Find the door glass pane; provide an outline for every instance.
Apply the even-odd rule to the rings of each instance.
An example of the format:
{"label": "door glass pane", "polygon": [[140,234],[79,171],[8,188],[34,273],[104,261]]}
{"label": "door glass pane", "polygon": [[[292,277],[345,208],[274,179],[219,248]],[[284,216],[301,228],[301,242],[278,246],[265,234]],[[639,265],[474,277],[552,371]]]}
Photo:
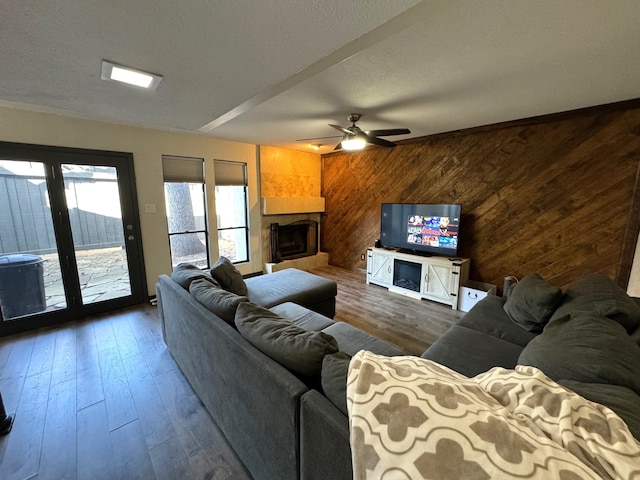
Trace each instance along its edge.
{"label": "door glass pane", "polygon": [[87,304],[131,295],[131,286],[127,258],[116,167],[63,164],[62,169],[64,179],[65,193],[73,240],[83,304]]}
{"label": "door glass pane", "polygon": [[0,242],[0,308],[3,320],[7,321],[42,312],[67,308],[51,211],[51,206],[44,165],[39,162],[0,160]]}

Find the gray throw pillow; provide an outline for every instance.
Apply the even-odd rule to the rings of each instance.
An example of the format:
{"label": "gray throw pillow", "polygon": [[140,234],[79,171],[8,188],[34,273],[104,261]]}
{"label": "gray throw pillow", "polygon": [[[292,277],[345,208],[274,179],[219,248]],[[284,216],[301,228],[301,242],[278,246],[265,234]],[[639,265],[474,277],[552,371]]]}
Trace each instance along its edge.
{"label": "gray throw pillow", "polygon": [[606,275],[590,273],[574,283],[567,289],[561,306],[552,317],[561,317],[576,311],[593,312],[616,321],[622,325],[631,334],[640,324],[640,308],[635,300],[628,295],[625,291]]}
{"label": "gray throw pillow", "polygon": [[512,289],[503,307],[505,311],[514,322],[526,330],[532,332],[540,332],[544,327],[559,304],[562,298],[562,293],[560,289],[550,284],[536,273],[526,276]]}
{"label": "gray throw pillow", "polygon": [[322,363],[324,356],[338,351],[338,344],[332,336],[325,333],[308,331],[264,308],[250,303],[241,303],[236,310],[235,323],[241,335],[261,351],[291,371],[307,377],[319,377],[321,373]]}
{"label": "gray throw pillow", "polygon": [[321,378],[321,386],[326,397],[344,414],[348,416],[347,403],[347,393],[346,395],[348,370],[351,359],[351,356],[343,352],[338,352],[325,356],[322,363]]}
{"label": "gray throw pillow", "polygon": [[247,287],[241,274],[230,261],[227,257],[221,256],[211,269],[211,274],[214,279],[217,280],[222,288],[238,295],[247,295],[248,293]]}
{"label": "gray throw pillow", "polygon": [[234,294],[214,285],[204,279],[200,279],[192,282],[189,288],[191,295],[200,303],[215,314],[231,325],[235,326],[234,321],[237,308],[240,303],[249,302],[247,297]]}
{"label": "gray throw pillow", "polygon": [[521,352],[518,360],[518,364],[535,366],[554,380],[572,380],[577,382],[611,384],[627,387],[640,396],[640,349],[619,323],[591,312],[576,312],[563,318],[555,319],[546,326],[543,332],[532,340]]}
{"label": "gray throw pillow", "polygon": [[202,270],[194,264],[186,263],[182,263],[174,267],[171,276],[172,280],[181,285],[184,289],[189,290],[190,284],[195,280],[202,279],[216,286],[219,286],[218,282],[207,272]]}

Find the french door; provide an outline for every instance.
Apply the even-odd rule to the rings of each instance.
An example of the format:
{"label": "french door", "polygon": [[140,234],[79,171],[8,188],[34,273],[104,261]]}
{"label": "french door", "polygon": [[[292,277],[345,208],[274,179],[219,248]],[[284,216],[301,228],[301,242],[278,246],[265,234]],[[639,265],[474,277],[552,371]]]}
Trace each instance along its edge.
{"label": "french door", "polygon": [[147,297],[132,157],[125,153],[50,147],[0,142],[0,336],[144,302]]}

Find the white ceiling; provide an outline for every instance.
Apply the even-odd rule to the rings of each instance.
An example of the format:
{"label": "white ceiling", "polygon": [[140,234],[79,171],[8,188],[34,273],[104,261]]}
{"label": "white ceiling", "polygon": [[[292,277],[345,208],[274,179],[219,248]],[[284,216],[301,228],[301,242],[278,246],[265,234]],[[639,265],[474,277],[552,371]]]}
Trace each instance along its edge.
{"label": "white ceiling", "polygon": [[[183,0],[179,1],[131,0],[2,0],[0,7],[0,105],[160,129],[195,132],[225,139],[311,151],[308,143],[324,143],[321,153],[331,151],[340,138],[297,143],[296,139],[340,135],[326,124],[349,125],[346,118],[351,111],[364,114],[358,125],[364,129],[408,127],[413,134],[389,139],[398,140],[640,97],[640,0],[429,0]],[[164,79],[155,92],[100,80],[102,59],[163,75]]]}

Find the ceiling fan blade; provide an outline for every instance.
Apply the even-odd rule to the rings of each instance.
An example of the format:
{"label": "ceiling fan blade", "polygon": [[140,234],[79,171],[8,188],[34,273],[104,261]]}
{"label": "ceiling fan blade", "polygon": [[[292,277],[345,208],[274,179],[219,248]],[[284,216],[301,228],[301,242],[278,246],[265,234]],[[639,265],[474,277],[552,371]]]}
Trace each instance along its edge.
{"label": "ceiling fan blade", "polygon": [[368,143],[377,145],[385,147],[395,147],[396,143],[383,139],[376,137],[372,137],[368,136]]}
{"label": "ceiling fan blade", "polygon": [[338,143],[334,149],[334,151],[341,150],[342,148],[342,142],[341,142],[339,143]]}
{"label": "ceiling fan blade", "polygon": [[298,142],[302,142],[314,140],[320,140],[332,138],[341,138],[341,136],[339,135],[337,136],[330,136],[320,137],[316,137],[301,139],[295,140]]}
{"label": "ceiling fan blade", "polygon": [[376,137],[377,136],[385,136],[398,135],[409,134],[412,132],[408,129],[404,128],[397,128],[395,129],[389,129],[373,130],[365,131],[366,135],[371,137],[372,136]]}
{"label": "ceiling fan blade", "polygon": [[330,126],[344,133],[344,134],[353,135],[355,133],[348,129],[338,125],[329,124],[329,126]]}

